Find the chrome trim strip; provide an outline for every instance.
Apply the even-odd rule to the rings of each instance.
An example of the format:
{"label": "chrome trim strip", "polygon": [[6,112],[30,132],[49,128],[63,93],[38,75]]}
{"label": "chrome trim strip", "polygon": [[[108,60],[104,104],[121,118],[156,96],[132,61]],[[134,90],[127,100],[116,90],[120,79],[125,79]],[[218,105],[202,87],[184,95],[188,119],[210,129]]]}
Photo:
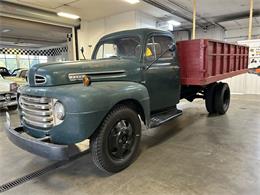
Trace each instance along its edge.
{"label": "chrome trim strip", "polygon": [[51,123],[44,123],[32,121],[28,119],[25,117],[23,117],[24,122],[30,125],[37,127],[45,128],[49,128],[53,126],[53,124]]}
{"label": "chrome trim strip", "polygon": [[36,103],[42,103],[42,104],[46,103],[50,103],[52,101],[48,98],[42,97],[33,97],[29,96],[21,95],[21,98],[27,100],[25,101],[30,101]]}
{"label": "chrome trim strip", "polygon": [[21,106],[22,110],[26,110],[24,111],[31,113],[29,114],[34,114],[40,116],[47,116],[52,115],[52,112],[50,111],[39,111],[27,108],[22,105]]}
{"label": "chrome trim strip", "polygon": [[[37,85],[42,85],[46,84],[47,80],[47,78],[41,75],[35,74],[34,77],[34,84]],[[45,82],[37,83],[37,79],[38,81],[41,80],[39,81],[43,81]],[[38,78],[38,79],[35,77],[41,77],[43,78]]]}
{"label": "chrome trim strip", "polygon": [[[116,71],[106,71],[90,72],[74,73],[69,73],[68,76],[69,80],[72,81],[82,80],[82,78],[84,75],[93,76],[91,77],[105,78],[109,77],[110,78],[125,77],[127,75],[123,73],[127,72],[124,70],[118,70]],[[124,74],[122,75],[117,75],[119,74]],[[116,75],[113,75],[114,74]]]}
{"label": "chrome trim strip", "polygon": [[40,122],[50,122],[54,119],[53,118],[52,116],[44,117],[38,117],[34,115],[32,115],[23,111],[22,110],[22,115],[26,118],[33,121]]}
{"label": "chrome trim strip", "polygon": [[108,76],[95,76],[91,77],[94,79],[92,80],[96,79],[100,79],[113,78],[119,78],[126,77],[126,75],[124,74],[120,75]]}
{"label": "chrome trim strip", "polygon": [[24,106],[25,105],[36,108],[37,109],[46,110],[47,109],[51,109],[51,105],[47,104],[41,104],[31,103],[27,101],[22,98],[21,97],[21,102]]}

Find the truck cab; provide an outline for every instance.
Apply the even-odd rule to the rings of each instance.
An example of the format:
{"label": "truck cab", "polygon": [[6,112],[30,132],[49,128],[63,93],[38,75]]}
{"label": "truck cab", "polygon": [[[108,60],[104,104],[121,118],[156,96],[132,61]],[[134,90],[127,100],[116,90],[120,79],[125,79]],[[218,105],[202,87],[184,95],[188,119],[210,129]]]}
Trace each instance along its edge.
{"label": "truck cab", "polygon": [[105,36],[99,40],[93,52],[92,59],[83,61],[48,63],[35,65],[28,72],[28,85],[19,88],[18,93],[19,110],[21,122],[21,127],[12,128],[8,112],[5,127],[9,139],[15,144],[23,149],[46,158],[56,160],[63,160],[69,158],[68,150],[70,145],[89,139],[93,160],[97,167],[104,171],[114,173],[122,170],[127,167],[133,162],[137,155],[141,137],[141,120],[147,128],[156,127],[169,120],[180,116],[182,112],[176,107],[182,97],[191,101],[197,97],[197,93],[209,94],[206,99],[208,106],[214,113],[218,107],[213,109],[213,87],[218,89],[216,100],[221,99],[225,107],[219,104],[222,109],[222,115],[228,110],[230,94],[228,86],[215,84],[208,88],[204,86],[181,86],[180,77],[180,67],[178,63],[175,41],[172,33],[154,29],[137,29],[113,33]]}

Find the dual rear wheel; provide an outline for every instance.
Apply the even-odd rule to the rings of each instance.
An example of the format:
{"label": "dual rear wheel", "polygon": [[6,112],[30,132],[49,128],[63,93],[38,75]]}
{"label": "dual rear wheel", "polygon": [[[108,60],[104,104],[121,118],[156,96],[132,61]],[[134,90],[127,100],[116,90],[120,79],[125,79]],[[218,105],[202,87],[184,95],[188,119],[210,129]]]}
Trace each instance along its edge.
{"label": "dual rear wheel", "polygon": [[214,83],[210,85],[205,89],[205,100],[207,111],[211,114],[218,114],[222,115],[226,113],[229,108],[230,103],[230,99],[231,95],[230,96],[230,91],[229,87],[227,83]]}

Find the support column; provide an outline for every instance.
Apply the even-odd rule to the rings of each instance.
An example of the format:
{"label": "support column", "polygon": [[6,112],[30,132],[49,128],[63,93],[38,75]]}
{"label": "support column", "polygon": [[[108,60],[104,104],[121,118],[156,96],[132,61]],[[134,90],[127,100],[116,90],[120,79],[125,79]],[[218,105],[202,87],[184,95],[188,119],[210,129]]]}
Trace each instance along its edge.
{"label": "support column", "polygon": [[252,36],[252,29],[253,15],[253,10],[254,0],[250,0],[250,10],[249,23],[248,36],[248,40],[251,40]]}
{"label": "support column", "polygon": [[196,0],[193,0],[193,24],[192,35],[192,39],[195,39],[196,37]]}

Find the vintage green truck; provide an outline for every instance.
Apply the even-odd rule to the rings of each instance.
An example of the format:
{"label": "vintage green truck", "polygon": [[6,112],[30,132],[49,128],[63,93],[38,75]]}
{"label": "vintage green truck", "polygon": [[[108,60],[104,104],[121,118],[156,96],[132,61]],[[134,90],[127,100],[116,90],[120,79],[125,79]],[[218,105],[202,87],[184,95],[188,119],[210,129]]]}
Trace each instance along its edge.
{"label": "vintage green truck", "polygon": [[141,120],[147,128],[152,128],[181,115],[182,111],[177,109],[178,102],[184,98],[191,101],[197,98],[205,98],[206,106],[210,113],[224,114],[228,110],[230,99],[230,91],[227,84],[215,81],[246,72],[247,67],[248,47],[228,44],[205,39],[175,43],[172,33],[154,29],[135,29],[109,34],[100,39],[93,52],[91,60],[50,63],[35,65],[29,70],[28,79],[29,84],[18,89],[19,110],[21,121],[21,127],[12,128],[9,113],[6,114],[5,130],[10,140],[22,149],[52,160],[63,160],[68,158],[68,150],[69,146],[90,138],[90,146],[94,162],[98,168],[111,173],[118,172],[130,165],[137,156],[141,137]]}

